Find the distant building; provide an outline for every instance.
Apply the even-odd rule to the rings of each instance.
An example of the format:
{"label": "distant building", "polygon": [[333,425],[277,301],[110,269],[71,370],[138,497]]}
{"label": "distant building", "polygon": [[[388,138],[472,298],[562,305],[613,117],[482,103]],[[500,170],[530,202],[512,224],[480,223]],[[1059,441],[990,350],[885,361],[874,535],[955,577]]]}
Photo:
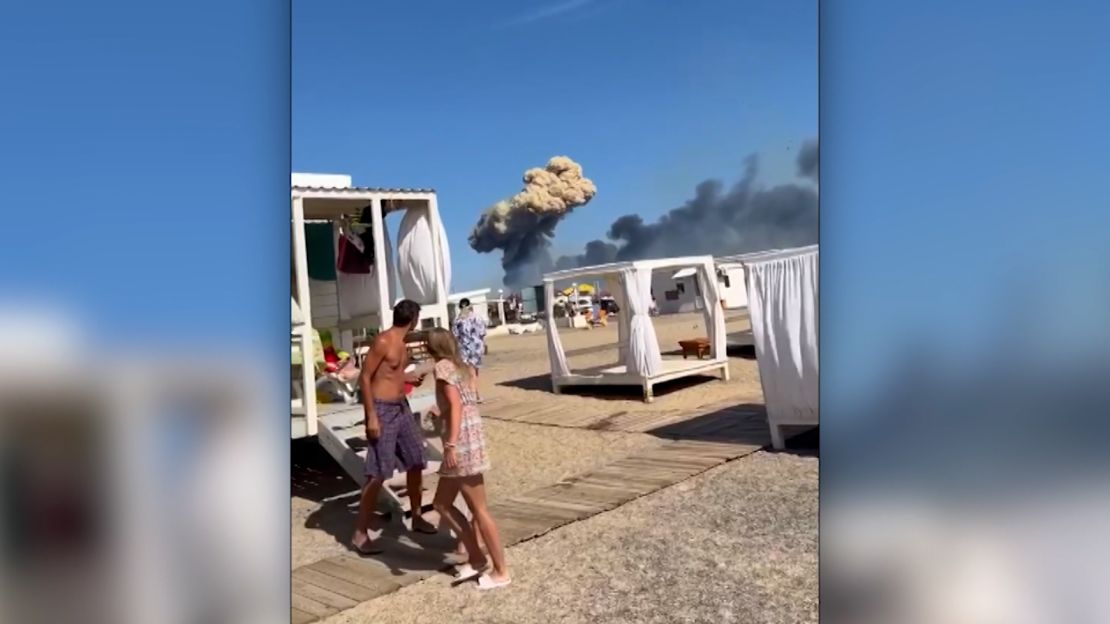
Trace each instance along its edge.
{"label": "distant building", "polygon": [[474,313],[485,321],[487,325],[490,323],[489,308],[489,295],[492,290],[490,288],[449,294],[447,298],[448,304],[448,312],[449,322],[453,323],[458,314],[458,304],[464,298],[469,299],[471,305],[474,310]]}

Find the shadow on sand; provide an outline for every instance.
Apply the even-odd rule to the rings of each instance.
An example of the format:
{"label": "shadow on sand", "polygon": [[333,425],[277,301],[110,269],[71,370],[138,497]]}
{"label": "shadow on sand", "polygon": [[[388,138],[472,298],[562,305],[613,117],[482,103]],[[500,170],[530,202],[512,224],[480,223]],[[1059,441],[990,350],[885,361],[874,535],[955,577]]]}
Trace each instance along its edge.
{"label": "shadow on sand", "polygon": [[[599,386],[583,386],[563,387],[562,394],[587,397],[613,401],[642,401],[643,394],[640,386],[625,385]],[[719,381],[718,377],[706,375],[695,375],[657,384],[653,387],[655,397],[662,397],[708,382]],[[550,375],[545,374],[502,382],[496,385],[530,391],[548,393],[552,392]]]}
{"label": "shadow on sand", "polygon": [[[324,531],[351,554],[381,562],[396,576],[415,571],[441,571],[449,567],[443,561],[443,555],[453,549],[455,543],[445,531],[435,535],[426,535],[408,531],[399,518],[380,513],[376,519],[382,531],[383,554],[361,555],[351,546],[350,541],[357,514],[360,493],[358,484],[347,475],[327,453],[314,437],[293,441],[292,454],[293,461],[291,491],[292,495],[319,503],[319,507],[310,513],[303,523],[305,528]],[[430,499],[432,493],[428,492],[424,495]]]}
{"label": "shadow on sand", "polygon": [[[645,432],[651,435],[671,440],[686,440],[760,445],[770,451],[768,425],[765,404],[742,403],[675,423],[671,423]],[[816,427],[789,427],[784,429],[786,448],[779,452],[817,456],[819,452],[819,433]]]}
{"label": "shadow on sand", "polygon": [[454,541],[445,529],[434,535],[427,535],[409,531],[397,518],[379,514],[374,521],[382,531],[380,545],[384,552],[370,555],[362,555],[351,545],[352,529],[356,523],[359,498],[357,491],[349,495],[326,500],[306,518],[304,527],[324,531],[353,555],[377,561],[385,565],[395,577],[409,573],[423,571],[445,571],[451,567],[444,559],[444,555],[452,551],[454,547]]}

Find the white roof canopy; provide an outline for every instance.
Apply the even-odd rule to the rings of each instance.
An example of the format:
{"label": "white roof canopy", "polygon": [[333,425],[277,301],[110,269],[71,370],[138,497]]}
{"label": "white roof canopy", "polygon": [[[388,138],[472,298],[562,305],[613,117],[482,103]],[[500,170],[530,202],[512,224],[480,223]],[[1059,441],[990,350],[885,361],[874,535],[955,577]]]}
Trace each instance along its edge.
{"label": "white roof canopy", "polygon": [[683,268],[700,266],[715,262],[711,256],[688,256],[683,257],[630,261],[611,263],[552,272],[544,275],[543,279],[545,283],[569,280],[584,277],[600,277],[617,274],[626,269],[648,269],[652,270],[678,267]]}
{"label": "white roof canopy", "polygon": [[347,215],[355,214],[370,205],[376,200],[380,201],[381,211],[385,215],[412,205],[427,206],[436,199],[435,190],[427,189],[383,189],[363,187],[338,188],[330,187],[312,187],[292,186],[291,191],[291,198],[302,200],[305,220],[335,220]]}
{"label": "white roof canopy", "polygon": [[752,262],[769,260],[818,251],[819,245],[816,244],[802,247],[785,249],[778,249],[735,255],[719,257],[716,262],[721,265],[741,265]]}

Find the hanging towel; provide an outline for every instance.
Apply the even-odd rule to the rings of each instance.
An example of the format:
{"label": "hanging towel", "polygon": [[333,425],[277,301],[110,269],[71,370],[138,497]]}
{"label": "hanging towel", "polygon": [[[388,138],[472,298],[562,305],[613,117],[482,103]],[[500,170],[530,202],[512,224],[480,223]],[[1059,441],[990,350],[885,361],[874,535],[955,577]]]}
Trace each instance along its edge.
{"label": "hanging towel", "polygon": [[340,272],[348,274],[369,274],[373,265],[373,255],[366,255],[366,248],[358,236],[348,231],[340,234],[338,242],[337,261],[337,267]]}
{"label": "hanging towel", "polygon": [[336,271],[334,259],[335,253],[332,225],[328,223],[305,223],[306,254],[308,274],[311,279],[323,281],[336,281]]}

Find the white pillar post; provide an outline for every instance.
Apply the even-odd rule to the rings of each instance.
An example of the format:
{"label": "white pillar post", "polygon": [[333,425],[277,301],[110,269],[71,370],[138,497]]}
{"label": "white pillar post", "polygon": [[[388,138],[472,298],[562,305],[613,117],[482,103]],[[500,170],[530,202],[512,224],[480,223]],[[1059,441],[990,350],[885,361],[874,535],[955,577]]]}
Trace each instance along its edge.
{"label": "white pillar post", "polygon": [[293,258],[296,277],[297,292],[296,296],[306,323],[300,328],[302,348],[302,381],[304,389],[303,405],[306,419],[306,434],[310,436],[317,434],[316,379],[314,361],[313,325],[309,286],[303,198],[298,196],[292,198],[292,222]]}
{"label": "white pillar post", "polygon": [[393,302],[390,296],[390,284],[388,284],[388,269],[384,231],[384,221],[381,197],[376,196],[372,198],[371,217],[372,236],[374,241],[374,268],[376,288],[378,292],[379,309],[378,314],[380,332],[392,326],[392,312]]}

